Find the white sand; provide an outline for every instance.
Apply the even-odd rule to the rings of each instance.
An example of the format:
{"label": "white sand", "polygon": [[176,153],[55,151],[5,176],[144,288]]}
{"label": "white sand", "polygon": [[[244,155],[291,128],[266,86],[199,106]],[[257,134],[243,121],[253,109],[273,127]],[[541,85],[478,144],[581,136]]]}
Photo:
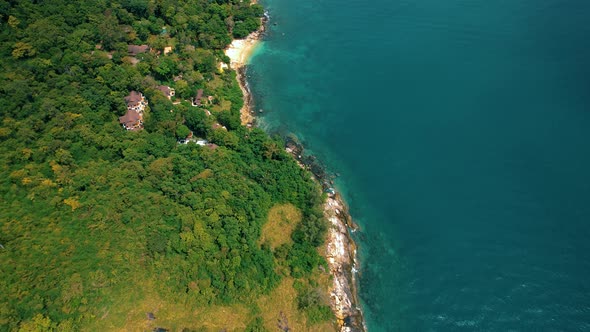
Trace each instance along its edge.
{"label": "white sand", "polygon": [[230,59],[230,67],[237,71],[237,78],[244,97],[244,105],[240,111],[241,115],[241,121],[242,125],[247,125],[253,123],[254,119],[251,110],[251,102],[250,93],[243,83],[243,79],[239,70],[238,69],[244,67],[248,62],[249,58],[259,41],[260,36],[264,29],[264,25],[259,30],[252,33],[244,39],[237,39],[232,41],[232,42],[225,51],[225,53]]}
{"label": "white sand", "polygon": [[231,68],[235,70],[246,65],[248,61],[251,54],[259,40],[260,32],[256,31],[248,36],[244,39],[239,39],[233,40],[229,47],[225,50],[225,54],[231,59],[230,64]]}

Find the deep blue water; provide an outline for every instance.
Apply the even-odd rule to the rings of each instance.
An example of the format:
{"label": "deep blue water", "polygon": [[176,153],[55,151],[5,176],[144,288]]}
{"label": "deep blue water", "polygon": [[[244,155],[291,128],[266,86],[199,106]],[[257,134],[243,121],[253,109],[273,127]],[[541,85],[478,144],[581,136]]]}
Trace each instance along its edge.
{"label": "deep blue water", "polygon": [[259,107],[263,109],[262,127],[297,134],[311,151],[341,175],[338,183],[363,231],[358,234],[361,249],[360,292],[370,331],[590,331],[590,0],[383,0],[367,1],[303,0],[268,0],[264,3],[271,15],[268,35],[249,66],[249,81]]}

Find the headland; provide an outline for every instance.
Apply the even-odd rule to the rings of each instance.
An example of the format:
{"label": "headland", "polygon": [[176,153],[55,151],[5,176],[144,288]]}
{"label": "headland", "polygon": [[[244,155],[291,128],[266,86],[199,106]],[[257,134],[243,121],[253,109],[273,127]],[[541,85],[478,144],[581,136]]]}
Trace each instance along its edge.
{"label": "headland", "polygon": [[286,150],[293,156],[300,166],[310,171],[317,182],[321,184],[323,190],[328,196],[324,204],[324,214],[328,222],[328,234],[325,246],[325,255],[332,277],[332,283],[330,291],[330,305],[338,322],[339,332],[359,332],[367,330],[360,305],[357,289],[357,283],[355,271],[359,269],[357,258],[357,247],[349,231],[359,229],[353,221],[348,208],[341,195],[333,189],[333,175],[326,171],[326,167],[313,156],[306,156],[303,147],[292,135],[286,139]]}
{"label": "headland", "polygon": [[[324,205],[324,215],[329,222],[328,229],[328,234],[325,246],[325,255],[332,277],[332,284],[329,294],[331,307],[337,320],[339,331],[354,332],[366,331],[365,325],[357,294],[355,272],[358,268],[356,257],[356,245],[350,235],[349,229],[356,229],[347,207],[340,194],[334,191],[330,177],[323,166],[313,157],[303,157],[303,146],[293,139],[288,139],[286,149],[295,159],[301,167],[308,169],[322,186],[323,190],[329,194]],[[238,83],[243,94],[244,105],[240,111],[242,125],[249,127],[255,125],[253,106],[253,98],[248,86],[246,75],[246,66],[249,59],[264,33],[267,16],[265,16],[260,29],[252,33],[245,38],[233,40],[224,53],[230,58],[230,67],[236,71]]]}

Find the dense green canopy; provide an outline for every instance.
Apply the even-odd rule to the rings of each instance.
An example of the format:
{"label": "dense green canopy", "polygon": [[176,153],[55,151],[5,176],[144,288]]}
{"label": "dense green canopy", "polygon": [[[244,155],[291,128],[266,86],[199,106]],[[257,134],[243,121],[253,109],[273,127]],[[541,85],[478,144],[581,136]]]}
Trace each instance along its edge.
{"label": "dense green canopy", "polygon": [[[140,290],[148,282],[157,287],[163,297],[192,306],[247,301],[275,287],[282,276],[276,266],[283,265],[293,277],[305,277],[322,261],[314,248],[322,242],[325,227],[320,206],[322,199],[315,183],[284,151],[282,141],[272,139],[259,129],[250,130],[238,125],[242,96],[233,71],[219,72],[218,63],[227,60],[222,51],[233,38],[243,36],[259,27],[262,7],[239,1],[164,0],[0,1],[0,182],[0,330],[77,330],[100,315],[100,309]],[[293,234],[293,244],[281,247],[279,253],[259,242],[260,232],[271,205],[290,202],[303,212],[304,218]],[[149,102],[142,131],[125,131],[117,119],[127,111],[124,98],[132,90],[143,92]],[[192,107],[189,100],[199,88],[212,97],[210,116],[202,107]],[[187,134],[187,129],[216,145],[178,144]],[[175,104],[157,89],[158,84],[176,88]],[[149,45],[150,50],[130,57],[128,45]],[[228,129],[214,128],[217,121]],[[174,51],[163,52],[169,45]]]}

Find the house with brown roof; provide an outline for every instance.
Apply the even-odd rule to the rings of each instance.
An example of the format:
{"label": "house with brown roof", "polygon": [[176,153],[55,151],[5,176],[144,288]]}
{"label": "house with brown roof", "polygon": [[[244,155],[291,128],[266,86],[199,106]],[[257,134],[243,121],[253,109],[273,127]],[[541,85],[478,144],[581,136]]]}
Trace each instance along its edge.
{"label": "house with brown roof", "polygon": [[143,128],[143,123],[142,114],[139,113],[135,111],[131,110],[128,109],[124,115],[120,117],[119,116],[119,121],[123,126],[126,130],[133,130],[131,131],[139,130]]}
{"label": "house with brown roof", "polygon": [[131,56],[135,56],[141,53],[145,53],[149,51],[149,46],[147,45],[128,45],[128,54]]}
{"label": "house with brown roof", "polygon": [[171,97],[175,96],[175,89],[171,88],[167,86],[165,86],[161,85],[157,87],[157,89],[163,92],[165,96],[169,99],[171,99]]}
{"label": "house with brown roof", "polygon": [[198,89],[197,93],[195,97],[192,102],[192,106],[201,106],[201,100],[203,96],[203,89]]}
{"label": "house with brown roof", "polygon": [[145,98],[142,93],[135,91],[131,91],[129,95],[124,98],[127,105],[127,109],[132,110],[133,110],[139,113],[143,112],[143,111],[148,104],[147,100]]}
{"label": "house with brown roof", "polygon": [[148,103],[144,96],[139,92],[135,91],[131,91],[129,95],[124,98],[127,105],[127,110],[124,116],[119,117],[119,121],[123,126],[127,130],[134,130],[132,131],[143,129],[143,112]]}

